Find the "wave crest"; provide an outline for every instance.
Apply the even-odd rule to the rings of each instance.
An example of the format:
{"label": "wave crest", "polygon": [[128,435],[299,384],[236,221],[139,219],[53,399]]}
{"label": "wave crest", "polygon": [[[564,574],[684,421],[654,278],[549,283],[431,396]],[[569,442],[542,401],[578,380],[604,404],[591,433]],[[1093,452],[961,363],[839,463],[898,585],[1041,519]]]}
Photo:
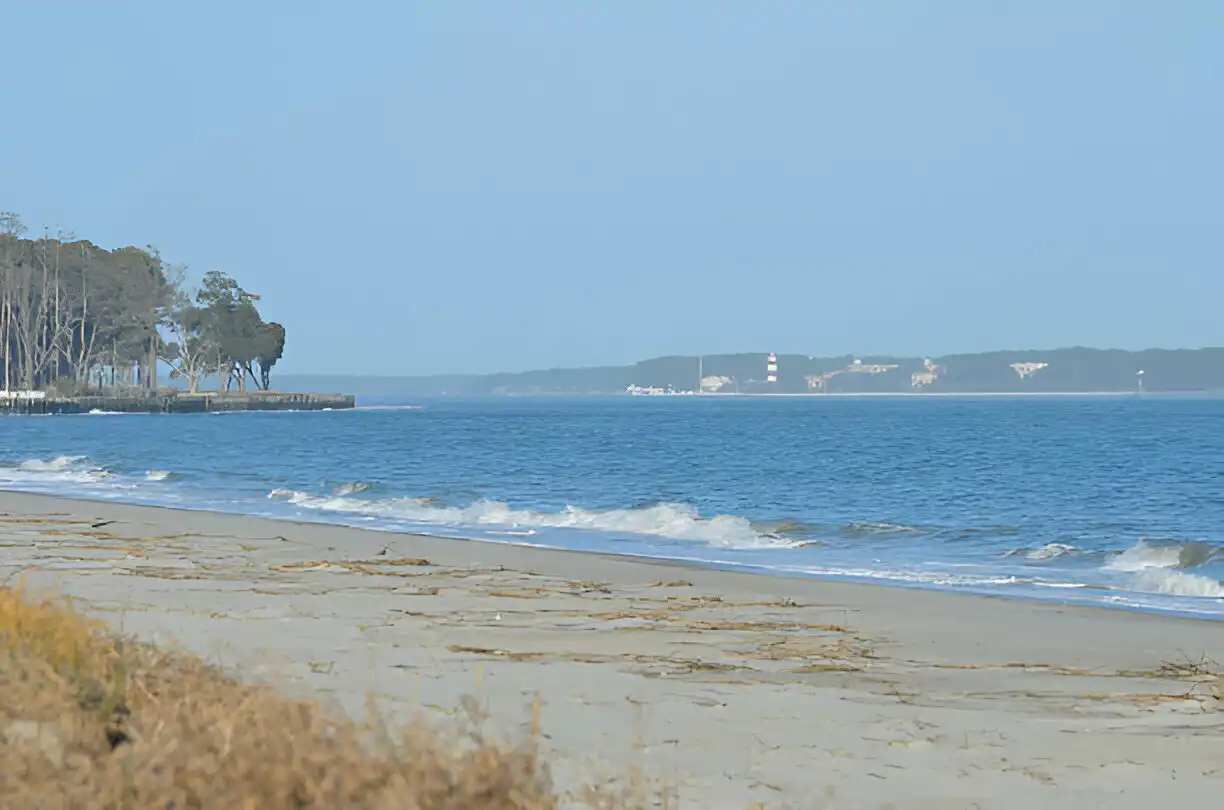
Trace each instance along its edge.
{"label": "wave crest", "polygon": [[1136,573],[1156,569],[1188,569],[1197,567],[1219,557],[1222,550],[1218,547],[1206,543],[1196,542],[1182,542],[1162,543],[1146,540],[1142,540],[1122,552],[1118,553],[1105,563],[1106,568],[1117,571]]}
{"label": "wave crest", "polygon": [[1039,547],[1023,547],[1010,550],[1003,556],[1012,557],[1020,556],[1033,561],[1048,561],[1068,555],[1074,555],[1079,553],[1079,549],[1070,544],[1055,542],[1051,542]]}
{"label": "wave crest", "polygon": [[1132,585],[1137,590],[1177,596],[1224,598],[1224,586],[1216,579],[1202,575],[1192,574],[1182,571],[1156,568],[1142,572],[1134,578]]}
{"label": "wave crest", "polygon": [[49,460],[39,459],[29,459],[21,462],[17,465],[17,469],[27,472],[56,472],[80,465],[88,460],[86,456],[73,456],[63,455]]}
{"label": "wave crest", "polygon": [[343,497],[371,490],[375,485],[362,481],[354,481],[340,484],[334,488],[333,494],[338,497]]}
{"label": "wave crest", "polygon": [[275,490],[267,496],[306,509],[379,517],[411,523],[457,526],[490,526],[515,529],[566,528],[655,536],[675,540],[694,541],[725,548],[765,548],[794,547],[796,541],[756,531],[748,520],[740,517],[721,515],[703,518],[688,504],[666,503],[635,509],[593,510],[570,506],[558,512],[544,512],[514,508],[501,501],[479,500],[466,507],[444,506],[430,499],[406,498],[383,500],[365,500],[346,497],[325,497],[292,490]]}
{"label": "wave crest", "polygon": [[48,459],[27,459],[16,464],[0,465],[0,482],[11,485],[50,483],[68,483],[91,484],[98,483],[110,477],[112,472],[92,463],[86,456],[74,455],[64,455]]}

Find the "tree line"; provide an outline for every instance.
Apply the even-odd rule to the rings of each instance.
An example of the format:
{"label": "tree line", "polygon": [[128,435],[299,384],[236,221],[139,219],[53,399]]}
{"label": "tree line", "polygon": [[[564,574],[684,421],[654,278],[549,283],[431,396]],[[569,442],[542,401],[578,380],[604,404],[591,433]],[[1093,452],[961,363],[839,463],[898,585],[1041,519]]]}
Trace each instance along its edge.
{"label": "tree line", "polygon": [[185,266],[166,262],[155,248],[127,247],[109,250],[65,233],[26,239],[27,229],[17,214],[0,211],[0,371],[3,390],[49,390],[63,395],[110,391],[157,391],[160,364],[169,368],[171,378],[181,378],[191,392],[196,392],[204,379],[215,378],[219,388],[246,390],[249,382],[259,389],[269,389],[271,371],[283,354],[286,330],[279,323],[263,321],[256,305],[260,297],[242,288],[230,275],[217,271],[206,272],[198,288],[188,287]]}

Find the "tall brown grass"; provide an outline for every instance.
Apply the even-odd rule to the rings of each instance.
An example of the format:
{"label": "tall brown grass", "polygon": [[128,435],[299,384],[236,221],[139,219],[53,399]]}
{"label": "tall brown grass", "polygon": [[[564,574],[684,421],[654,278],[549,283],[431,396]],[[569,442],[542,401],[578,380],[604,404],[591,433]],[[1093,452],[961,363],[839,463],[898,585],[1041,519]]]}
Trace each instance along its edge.
{"label": "tall brown grass", "polygon": [[[559,806],[546,769],[532,738],[513,746],[485,738],[474,726],[460,724],[446,731],[419,722],[393,738],[374,726],[327,715],[317,703],[290,699],[270,688],[241,682],[196,657],[136,643],[77,613],[69,602],[33,596],[21,586],[0,589],[0,808],[6,809],[209,810],[359,810],[540,810]],[[608,808],[627,805],[594,797],[591,802]]]}

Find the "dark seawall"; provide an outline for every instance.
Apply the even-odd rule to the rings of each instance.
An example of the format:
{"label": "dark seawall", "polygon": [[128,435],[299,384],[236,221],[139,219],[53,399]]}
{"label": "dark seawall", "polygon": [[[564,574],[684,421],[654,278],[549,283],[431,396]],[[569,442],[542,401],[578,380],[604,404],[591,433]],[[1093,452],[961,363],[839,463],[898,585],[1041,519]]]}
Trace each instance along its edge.
{"label": "dark seawall", "polygon": [[117,413],[190,413],[264,411],[315,411],[349,409],[355,407],[355,395],[262,392],[203,392],[195,394],[176,392],[164,392],[156,394],[83,396],[71,397],[0,396],[0,414],[80,414],[95,411]]}

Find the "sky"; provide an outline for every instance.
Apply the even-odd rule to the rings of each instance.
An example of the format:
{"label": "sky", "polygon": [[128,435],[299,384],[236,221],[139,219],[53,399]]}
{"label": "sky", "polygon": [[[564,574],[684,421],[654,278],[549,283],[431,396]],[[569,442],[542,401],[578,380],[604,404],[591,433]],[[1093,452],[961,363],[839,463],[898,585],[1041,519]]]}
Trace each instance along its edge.
{"label": "sky", "polygon": [[1224,342],[1224,2],[825,0],[686,0],[412,2],[0,0],[0,210],[18,211],[32,231],[66,229],[106,247],[152,244],[194,274],[223,269],[261,297],[262,314],[288,328],[283,372],[409,375],[619,364],[661,355],[756,351],[814,354],[925,354],[1056,347],[1196,347]]}

